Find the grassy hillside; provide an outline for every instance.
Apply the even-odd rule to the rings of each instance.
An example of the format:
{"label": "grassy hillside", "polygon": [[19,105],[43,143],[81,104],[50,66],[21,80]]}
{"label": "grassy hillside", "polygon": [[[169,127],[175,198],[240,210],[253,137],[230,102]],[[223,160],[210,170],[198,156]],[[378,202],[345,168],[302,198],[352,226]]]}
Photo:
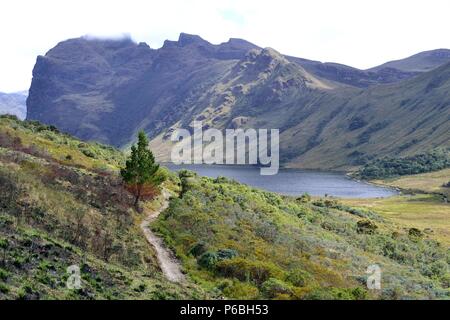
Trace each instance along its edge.
{"label": "grassy hillside", "polygon": [[[159,270],[154,253],[142,234],[138,222],[143,218],[132,209],[133,199],[122,187],[115,170],[123,163],[124,157],[122,153],[112,148],[96,144],[85,143],[57,132],[56,128],[32,122],[21,122],[10,117],[0,117],[0,299],[171,299],[204,297],[203,292],[188,284],[180,286],[169,283]],[[67,268],[72,265],[77,265],[81,268],[82,290],[70,290],[66,288]]]}
{"label": "grassy hillside", "polygon": [[342,201],[347,205],[358,208],[371,210],[385,218],[407,228],[415,228],[420,230],[428,237],[436,240],[442,243],[445,247],[449,248],[450,244],[450,205],[442,200],[442,196],[429,194],[417,194],[413,195],[405,195],[379,199],[343,199]]}
{"label": "grassy hillside", "polygon": [[440,194],[445,195],[450,199],[450,188],[448,184],[450,181],[450,169],[446,169],[437,171],[426,173],[397,177],[382,179],[378,179],[373,180],[374,183],[381,184],[406,190],[413,192],[420,192]]}
{"label": "grassy hillside", "polygon": [[[146,241],[138,225],[144,217],[132,209],[133,198],[122,186],[116,170],[123,165],[124,155],[111,147],[83,142],[61,133],[56,128],[33,122],[22,122],[10,117],[0,117],[0,295],[0,299],[179,299],[183,298],[296,299],[350,299],[449,298],[448,247],[437,242],[434,236],[424,232],[425,223],[417,231],[406,224],[392,223],[393,219],[368,209],[356,209],[332,199],[312,199],[306,195],[297,199],[259,190],[221,178],[201,178],[190,172],[181,172],[179,177],[170,173],[165,186],[173,195],[168,209],[160,215],[153,227],[154,231],[162,236],[181,261],[188,280],[185,284],[170,284],[160,272],[155,254]],[[383,273],[381,291],[367,291],[365,283],[367,266],[379,264]],[[74,264],[80,267],[83,287],[79,290],[66,289],[67,268]],[[143,204],[148,208],[159,206],[157,200]]]}
{"label": "grassy hillside", "polygon": [[405,195],[382,199],[347,199],[343,200],[346,204],[357,207],[369,209],[375,211],[384,217],[408,227],[413,227],[425,231],[431,237],[449,246],[450,242],[450,204],[447,202],[450,197],[450,188],[448,184],[450,180],[450,169],[439,170],[439,171],[372,180],[376,184],[397,188],[403,191]]}
{"label": "grassy hillside", "polygon": [[[213,179],[199,177],[189,172],[180,172],[180,197],[172,201],[170,207],[161,217],[153,229],[162,235],[180,258],[189,275],[204,287],[228,298],[321,299],[354,299],[377,298],[389,299],[406,298],[449,298],[448,250],[420,231],[407,229],[367,209],[354,209],[331,199],[320,199],[312,200],[307,196],[296,199],[254,189],[223,178]],[[365,289],[366,269],[370,264],[379,264],[383,271],[382,292],[369,292]]]}

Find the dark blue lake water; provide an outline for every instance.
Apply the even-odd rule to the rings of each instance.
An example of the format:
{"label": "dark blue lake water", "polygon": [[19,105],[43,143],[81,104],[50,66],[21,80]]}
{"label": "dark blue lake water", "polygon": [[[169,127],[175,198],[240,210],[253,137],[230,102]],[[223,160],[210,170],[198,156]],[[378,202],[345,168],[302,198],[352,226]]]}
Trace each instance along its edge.
{"label": "dark blue lake water", "polygon": [[264,176],[260,175],[260,169],[256,167],[244,166],[204,165],[183,165],[165,164],[165,166],[172,170],[188,169],[196,172],[202,176],[213,177],[224,176],[255,187],[287,195],[297,196],[306,192],[315,196],[323,196],[326,194],[331,196],[349,198],[366,198],[389,197],[397,193],[393,190],[350,179],[344,173],[290,169],[281,169],[277,175],[269,176]]}

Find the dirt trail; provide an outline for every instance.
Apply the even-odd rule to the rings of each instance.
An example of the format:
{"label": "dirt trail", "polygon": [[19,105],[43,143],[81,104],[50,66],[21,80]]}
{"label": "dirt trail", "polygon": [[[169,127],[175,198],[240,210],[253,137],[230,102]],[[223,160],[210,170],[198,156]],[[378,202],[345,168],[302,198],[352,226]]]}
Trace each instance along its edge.
{"label": "dirt trail", "polygon": [[181,270],[180,264],[173,254],[165,245],[162,239],[157,236],[153,233],[149,227],[152,222],[156,220],[160,213],[167,209],[169,205],[169,199],[170,195],[168,191],[163,190],[162,194],[163,198],[163,202],[161,207],[158,210],[146,212],[147,216],[146,217],[141,224],[141,228],[143,231],[147,240],[155,249],[160,267],[163,273],[169,281],[174,282],[182,282],[186,279]]}

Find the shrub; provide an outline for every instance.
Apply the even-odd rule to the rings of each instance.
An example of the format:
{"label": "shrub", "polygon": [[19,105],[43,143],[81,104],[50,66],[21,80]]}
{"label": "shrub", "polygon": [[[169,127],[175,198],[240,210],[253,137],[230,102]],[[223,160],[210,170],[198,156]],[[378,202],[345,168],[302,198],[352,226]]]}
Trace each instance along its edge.
{"label": "shrub", "polygon": [[202,267],[211,270],[214,268],[216,264],[219,260],[217,253],[215,252],[208,251],[201,255],[199,259],[198,260],[198,264]]}
{"label": "shrub", "polygon": [[8,247],[8,240],[5,238],[0,238],[0,249],[6,250]]}
{"label": "shrub", "polygon": [[91,150],[87,148],[83,148],[79,150],[86,156],[92,158],[96,158],[96,154]]}
{"label": "shrub", "polygon": [[311,196],[307,193],[305,193],[300,196],[301,197],[296,198],[296,201],[302,203],[307,203],[311,201]]}
{"label": "shrub", "polygon": [[180,178],[181,179],[186,178],[195,177],[198,175],[195,172],[184,169],[178,172],[178,174]]}
{"label": "shrub", "polygon": [[305,287],[310,280],[311,282],[311,275],[307,272],[303,270],[297,268],[289,272],[288,276],[286,278],[287,281],[298,287]]}
{"label": "shrub", "polygon": [[203,254],[207,251],[207,245],[205,242],[201,241],[194,244],[189,251],[189,254],[191,254],[195,257],[197,257]]}
{"label": "shrub", "polygon": [[408,236],[413,240],[421,239],[423,236],[423,232],[420,230],[416,228],[410,228],[408,232]]}
{"label": "shrub", "polygon": [[235,281],[231,286],[227,286],[223,291],[224,295],[232,299],[236,299],[253,300],[258,298],[259,296],[259,292],[258,288],[253,285],[252,284]]}
{"label": "shrub", "polygon": [[[231,259],[237,256],[237,252],[235,250],[229,249],[221,249],[216,252],[210,251],[203,253],[198,260],[198,264],[203,267],[207,269],[211,270],[216,266],[217,262],[229,259]],[[197,245],[196,249],[199,250],[198,246]]]}
{"label": "shrub", "polygon": [[242,281],[252,281],[259,285],[260,285],[271,277],[280,277],[282,271],[272,264],[267,263],[259,261],[252,261],[242,258],[238,257],[235,258],[218,262],[216,266],[217,273],[223,276],[230,278],[236,278]]}
{"label": "shrub", "polygon": [[367,299],[367,292],[363,289],[358,287],[356,288],[335,288],[320,288],[316,289],[305,295],[305,300],[360,300]]}
{"label": "shrub", "polygon": [[237,251],[236,251],[232,249],[220,249],[217,253],[219,260],[231,259],[237,256],[238,255]]}
{"label": "shrub", "polygon": [[9,292],[9,289],[7,285],[2,283],[0,283],[0,292],[4,294],[5,294]]}
{"label": "shrub", "polygon": [[0,280],[5,281],[6,281],[9,276],[9,272],[8,272],[5,270],[1,268],[0,269]]}
{"label": "shrub", "polygon": [[274,298],[278,296],[279,295],[286,294],[291,296],[292,292],[288,285],[282,281],[274,278],[270,278],[262,284],[261,288],[261,292],[267,297],[270,298]]}
{"label": "shrub", "polygon": [[378,226],[373,222],[371,220],[365,219],[366,220],[361,220],[357,222],[357,232],[361,234],[373,234],[375,233]]}

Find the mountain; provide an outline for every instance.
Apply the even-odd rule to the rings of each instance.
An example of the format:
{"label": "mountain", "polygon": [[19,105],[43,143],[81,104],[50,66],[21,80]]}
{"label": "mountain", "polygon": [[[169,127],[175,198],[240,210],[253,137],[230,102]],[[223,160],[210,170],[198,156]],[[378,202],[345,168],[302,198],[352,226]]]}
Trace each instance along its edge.
{"label": "mountain", "polygon": [[450,61],[450,49],[437,49],[419,53],[404,59],[392,61],[386,63],[376,67],[369,69],[368,71],[376,72],[386,68],[390,68],[398,70],[405,72],[422,72],[429,71],[437,67]]}
{"label": "mountain", "polygon": [[9,114],[14,115],[21,119],[25,119],[26,115],[26,103],[28,92],[24,91],[22,92],[12,93],[6,94],[8,93],[0,93],[0,114]]}
{"label": "mountain", "polygon": [[153,50],[145,44],[136,44],[128,39],[117,41],[94,40],[85,38],[67,40],[48,52],[45,57],[38,57],[33,73],[33,79],[27,103],[30,107],[28,118],[42,120],[48,123],[52,123],[83,139],[93,139],[119,146],[129,142],[137,128],[143,127],[152,132],[161,131],[166,125],[175,121],[183,112],[186,105],[191,105],[204,88],[211,85],[219,77],[231,69],[237,60],[243,58],[250,45],[243,40],[233,39],[219,46],[213,46],[197,36],[181,34],[178,41],[166,41],[161,49]]}
{"label": "mountain", "polygon": [[35,119],[58,127],[84,140],[95,140],[121,147],[129,145],[138,129],[144,129],[152,138],[152,146],[160,159],[167,160],[171,144],[169,140],[170,134],[175,128],[187,128],[194,119],[203,121],[204,125],[221,129],[238,127],[279,128],[281,135],[281,158],[283,164],[291,167],[340,169],[362,164],[373,158],[388,155],[405,155],[449,144],[450,80],[448,63],[425,73],[414,70],[400,70],[387,65],[374,71],[365,71],[334,63],[326,63],[285,56],[270,48],[260,48],[244,40],[234,39],[216,46],[195,35],[181,34],[178,41],[166,41],[160,49],[152,49],[143,43],[137,44],[129,39],[107,40],[80,38],[62,42],[43,56],[38,57],[28,100],[28,119]]}
{"label": "mountain", "polygon": [[[315,104],[311,115],[305,114],[306,110],[298,110],[291,108],[291,118],[295,125],[284,132],[284,150],[291,148],[294,152],[298,152],[298,157],[288,161],[293,166],[314,163],[320,168],[333,164],[339,167],[348,164],[359,165],[370,159],[386,156],[410,155],[437,147],[448,147],[450,143],[450,63],[436,69],[405,81],[387,85],[374,86],[348,94],[343,98],[342,92],[334,92],[325,96]],[[270,113],[265,117],[270,120]]]}
{"label": "mountain", "polygon": [[429,71],[442,65],[450,62],[450,49],[438,49],[436,50],[426,51],[400,60],[392,61],[383,64],[366,70],[362,70],[344,65],[335,63],[324,63],[316,61],[293,57],[288,57],[289,60],[300,65],[310,72],[314,74],[327,79],[344,83],[354,86],[364,88],[373,85],[397,82],[417,75],[420,73]]}
{"label": "mountain", "polygon": [[[385,67],[375,70],[362,70],[348,66],[336,63],[326,63],[293,57],[287,57],[289,60],[298,64],[310,72],[316,75],[329,80],[334,81],[356,87],[362,88],[366,88],[370,86],[379,84],[392,83],[413,77],[418,74],[418,72],[412,71],[405,71],[389,67]],[[449,59],[446,61],[450,61],[450,57]]]}

